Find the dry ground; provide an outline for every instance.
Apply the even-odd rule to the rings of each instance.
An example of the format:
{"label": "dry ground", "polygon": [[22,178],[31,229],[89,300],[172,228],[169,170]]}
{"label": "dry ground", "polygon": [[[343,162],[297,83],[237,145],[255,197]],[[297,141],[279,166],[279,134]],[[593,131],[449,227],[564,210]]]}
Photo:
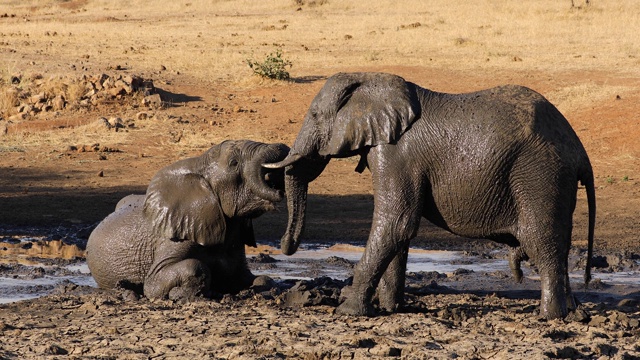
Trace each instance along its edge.
{"label": "dry ground", "polygon": [[[506,0],[453,3],[449,1],[380,1],[375,3],[352,1],[178,1],[18,0],[1,2],[0,11],[0,117],[0,229],[9,234],[17,227],[90,226],[107,215],[120,197],[133,192],[143,192],[150,178],[159,168],[181,158],[197,154],[225,139],[247,138],[262,141],[292,143],[308,105],[328,76],[341,71],[389,71],[432,90],[452,92],[471,91],[507,83],[524,84],[542,93],[563,112],[577,132],[591,158],[596,176],[598,207],[596,249],[639,251],[640,207],[640,75],[640,3],[634,0],[608,1],[592,0],[590,6],[572,7],[570,1],[543,0],[529,3]],[[363,242],[367,237],[372,207],[370,178],[353,172],[355,161],[333,161],[323,175],[311,185],[308,237],[315,242],[336,241]],[[131,74],[152,80],[167,106],[159,109],[142,106],[139,97],[125,96],[89,106],[70,106],[17,120],[15,107],[6,105],[13,77],[20,75],[22,91],[61,93],[73,88],[70,80],[103,73],[113,76]],[[245,59],[261,60],[279,48],[292,64],[290,82],[262,80],[251,73]],[[415,244],[427,247],[463,247],[470,243],[424,225]],[[286,211],[263,216],[256,226],[259,242],[276,242],[284,226]],[[585,247],[587,206],[584,191],[579,191],[579,201],[575,216],[574,245]],[[119,117],[133,126],[116,131],[94,125],[99,117]],[[98,143],[118,152],[80,152],[73,149]],[[164,317],[155,307],[134,310],[153,313],[152,319]],[[324,314],[323,323],[344,321]],[[370,327],[368,320],[356,326]],[[583,331],[569,327],[563,331]]]}

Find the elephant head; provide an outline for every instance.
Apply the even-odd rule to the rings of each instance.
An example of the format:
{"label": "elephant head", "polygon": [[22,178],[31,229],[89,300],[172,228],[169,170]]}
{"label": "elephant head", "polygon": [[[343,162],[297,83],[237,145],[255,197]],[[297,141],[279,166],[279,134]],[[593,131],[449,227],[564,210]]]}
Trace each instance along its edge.
{"label": "elephant head", "polygon": [[[227,226],[231,218],[246,222],[245,226],[252,230],[251,223],[252,219],[274,208],[274,203],[283,199],[284,182],[282,170],[265,168],[260,165],[266,162],[273,162],[283,160],[290,149],[284,144],[266,144],[250,141],[226,141],[213,147],[200,156],[181,160],[159,171],[153,178],[148,187],[144,203],[143,212],[156,236],[176,241],[191,240],[203,246],[222,245],[227,237]],[[244,235],[244,240],[247,245],[256,246],[252,231]]]}
{"label": "elephant head", "polygon": [[312,102],[296,139],[287,157],[282,161],[263,165],[270,169],[286,168],[285,179],[289,217],[287,229],[281,241],[281,249],[284,254],[291,255],[297,250],[304,225],[308,183],[320,175],[331,158],[339,158],[360,155],[362,159],[356,170],[362,172],[366,164],[365,158],[369,148],[382,144],[395,143],[421,114],[421,108],[414,84],[406,82],[400,77],[390,74],[368,73],[339,73],[329,78]]}

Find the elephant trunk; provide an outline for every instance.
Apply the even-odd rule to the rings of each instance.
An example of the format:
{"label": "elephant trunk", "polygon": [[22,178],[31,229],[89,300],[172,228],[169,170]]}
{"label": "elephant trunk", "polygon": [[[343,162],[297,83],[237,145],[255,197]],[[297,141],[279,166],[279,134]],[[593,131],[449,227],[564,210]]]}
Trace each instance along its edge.
{"label": "elephant trunk", "polygon": [[259,153],[250,161],[249,170],[248,183],[252,190],[258,197],[274,202],[280,201],[283,197],[284,183],[283,175],[284,171],[281,169],[269,169],[262,166],[263,163],[275,162],[280,161],[286,157],[290,149],[285,144],[271,144]]}
{"label": "elephant trunk", "polygon": [[[300,180],[300,178],[289,174],[285,174],[285,186],[287,198],[288,220],[286,231],[281,240],[281,250],[284,255],[293,255],[297,250],[300,244],[300,237],[303,231],[305,223],[308,188],[308,182]],[[289,166],[286,172],[293,171],[292,166]]]}
{"label": "elephant trunk", "polygon": [[284,180],[287,200],[288,216],[288,223],[286,231],[281,240],[281,250],[284,255],[293,255],[297,250],[300,244],[300,237],[303,231],[305,223],[308,186],[309,182],[315,180],[325,168],[330,159],[323,159],[325,158],[311,159],[295,153],[290,153],[288,157],[277,163],[264,165],[265,167],[274,168],[286,167]]}

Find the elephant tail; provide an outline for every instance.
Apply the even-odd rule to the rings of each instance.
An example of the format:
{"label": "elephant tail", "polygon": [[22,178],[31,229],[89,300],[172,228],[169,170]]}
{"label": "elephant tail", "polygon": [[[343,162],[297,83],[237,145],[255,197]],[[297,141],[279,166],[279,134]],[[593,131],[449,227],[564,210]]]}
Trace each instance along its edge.
{"label": "elephant tail", "polygon": [[585,288],[588,287],[590,280],[592,279],[591,274],[593,252],[594,234],[596,215],[596,203],[594,179],[593,172],[590,165],[587,172],[586,170],[580,177],[581,184],[585,186],[588,205],[588,243],[586,265],[584,277],[585,284]]}

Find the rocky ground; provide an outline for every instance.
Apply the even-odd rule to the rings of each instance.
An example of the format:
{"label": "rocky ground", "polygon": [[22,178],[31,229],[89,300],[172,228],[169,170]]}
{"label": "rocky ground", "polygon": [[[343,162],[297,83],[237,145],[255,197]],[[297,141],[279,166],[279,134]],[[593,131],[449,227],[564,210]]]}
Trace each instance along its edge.
{"label": "rocky ground", "polygon": [[[592,358],[640,359],[640,284],[612,285],[596,279],[587,290],[581,284],[574,284],[574,290],[582,305],[564,320],[547,321],[538,317],[539,282],[526,277],[522,284],[515,284],[508,271],[476,272],[464,269],[464,259],[453,273],[423,272],[408,273],[404,308],[397,314],[380,313],[372,318],[334,315],[341,291],[350,282],[320,276],[310,280],[274,280],[261,276],[253,287],[234,295],[222,295],[190,302],[151,301],[128,290],[103,291],[92,287],[63,282],[49,290],[50,294],[41,298],[0,305],[0,354],[1,358],[164,359],[191,357],[221,359],[239,358],[252,359],[329,359],[338,358],[357,359],[375,357],[488,359]],[[42,266],[4,265],[0,266],[0,276],[33,279],[71,274],[66,266],[83,260],[51,259]],[[614,271],[638,271],[637,255],[612,253],[596,259],[596,275]],[[330,268],[340,268],[349,273],[354,263],[336,256],[323,260],[306,260],[309,271],[298,276],[320,275]],[[254,271],[288,266],[263,252],[248,262]],[[495,251],[474,251],[467,255],[482,258],[496,257]],[[573,254],[572,259],[575,268],[581,268],[580,254]],[[43,291],[39,286],[31,286],[32,291]]]}

